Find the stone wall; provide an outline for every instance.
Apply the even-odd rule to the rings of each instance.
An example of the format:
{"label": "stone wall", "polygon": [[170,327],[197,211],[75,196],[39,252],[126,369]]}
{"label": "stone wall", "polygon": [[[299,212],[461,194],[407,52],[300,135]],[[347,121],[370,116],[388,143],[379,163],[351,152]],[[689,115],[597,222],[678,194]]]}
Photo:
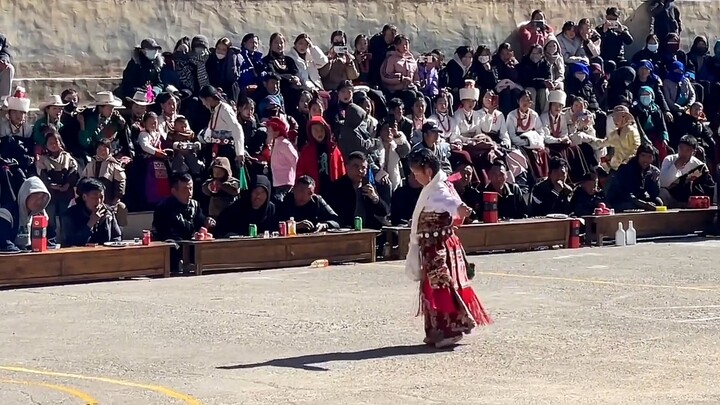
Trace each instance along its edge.
{"label": "stone wall", "polygon": [[[551,25],[558,28],[565,20],[589,17],[600,23],[607,7],[615,5],[621,7],[626,23],[641,43],[648,30],[647,6],[640,0],[564,0],[528,1],[507,0],[387,1],[309,1],[161,0],[1,0],[0,25],[15,48],[17,76],[28,78],[51,77],[108,77],[120,75],[134,47],[143,37],[154,37],[165,47],[172,47],[177,39],[184,35],[204,34],[213,41],[225,34],[238,44],[244,32],[252,31],[259,35],[265,50],[271,32],[280,31],[292,38],[300,32],[308,32],[321,47],[328,43],[330,31],[342,27],[351,38],[360,33],[370,34],[377,31],[387,22],[393,22],[413,40],[413,50],[420,51],[439,48],[450,53],[460,44],[496,44],[505,41],[518,24],[528,19],[532,9],[543,9]],[[720,1],[679,0],[686,28],[683,36],[687,42],[696,35],[714,32],[710,19],[720,11]]]}

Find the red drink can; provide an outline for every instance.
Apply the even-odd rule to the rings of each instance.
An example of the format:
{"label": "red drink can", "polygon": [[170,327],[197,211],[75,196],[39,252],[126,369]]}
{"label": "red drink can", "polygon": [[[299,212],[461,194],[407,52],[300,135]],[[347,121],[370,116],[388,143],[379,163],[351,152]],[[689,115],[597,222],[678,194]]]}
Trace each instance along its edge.
{"label": "red drink can", "polygon": [[279,232],[280,236],[287,236],[287,226],[286,222],[283,221],[279,223]]}
{"label": "red drink can", "polygon": [[148,245],[150,244],[151,240],[151,231],[147,230],[144,230],[143,233],[142,244],[147,246]]}

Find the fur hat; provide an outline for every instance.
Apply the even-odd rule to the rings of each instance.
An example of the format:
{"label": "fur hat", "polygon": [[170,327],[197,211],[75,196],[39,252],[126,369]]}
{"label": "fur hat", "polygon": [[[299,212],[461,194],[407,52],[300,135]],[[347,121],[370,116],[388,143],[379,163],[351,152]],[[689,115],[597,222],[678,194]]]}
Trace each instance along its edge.
{"label": "fur hat", "polygon": [[566,94],[564,91],[560,90],[554,90],[549,92],[548,98],[548,102],[553,103],[558,103],[562,105],[564,108],[567,98]]}
{"label": "fur hat", "polygon": [[30,99],[24,98],[12,97],[8,97],[6,101],[8,110],[13,110],[28,113],[30,109]]}
{"label": "fur hat", "polygon": [[459,90],[459,96],[460,100],[475,100],[475,101],[479,100],[480,94],[480,90],[475,87],[475,80],[465,80],[465,87]]}

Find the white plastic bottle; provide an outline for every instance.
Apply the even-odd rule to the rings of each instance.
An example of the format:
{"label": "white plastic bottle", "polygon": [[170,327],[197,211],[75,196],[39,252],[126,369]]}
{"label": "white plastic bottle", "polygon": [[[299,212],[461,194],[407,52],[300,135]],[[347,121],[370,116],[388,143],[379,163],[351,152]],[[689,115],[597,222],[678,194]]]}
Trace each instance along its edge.
{"label": "white plastic bottle", "polygon": [[288,236],[296,236],[296,223],[294,219],[294,217],[290,217],[289,221],[287,223],[287,232]]}
{"label": "white plastic bottle", "polygon": [[628,223],[628,228],[626,232],[626,244],[629,245],[634,245],[637,243],[636,236],[636,231],[634,227],[633,222],[631,219]]}
{"label": "white plastic bottle", "polygon": [[626,232],[624,231],[622,222],[618,222],[618,230],[616,231],[615,238],[615,245],[618,246],[625,246],[626,244]]}

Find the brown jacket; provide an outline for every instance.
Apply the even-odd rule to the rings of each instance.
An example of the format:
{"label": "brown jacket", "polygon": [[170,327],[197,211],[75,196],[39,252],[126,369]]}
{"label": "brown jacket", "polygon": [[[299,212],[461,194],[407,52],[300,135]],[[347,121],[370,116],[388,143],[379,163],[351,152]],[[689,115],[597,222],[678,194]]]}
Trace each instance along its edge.
{"label": "brown jacket", "polygon": [[[353,59],[350,63],[344,63],[341,59],[335,58],[330,60],[327,64],[320,68],[319,72],[322,79],[324,89],[328,91],[336,90],[340,83],[346,80],[355,80],[359,77],[359,73]],[[351,57],[349,54],[347,57]]]}
{"label": "brown jacket", "polygon": [[[223,210],[233,202],[234,202],[239,193],[239,180],[232,177],[231,174],[232,172],[229,159],[222,157],[218,157],[213,162],[211,168],[211,178],[205,181],[202,186],[202,190],[204,194],[210,197],[208,213],[210,217],[217,218]],[[227,174],[221,179],[216,179],[212,177],[212,169],[217,167],[224,170]],[[213,191],[210,185],[217,180],[220,183],[218,188]]]}
{"label": "brown jacket", "polygon": [[109,157],[107,160],[101,161],[94,159],[85,166],[80,178],[96,178],[106,187],[105,198],[105,204],[112,204],[114,200],[123,198],[125,194],[126,184],[126,174],[121,164],[114,157]]}

